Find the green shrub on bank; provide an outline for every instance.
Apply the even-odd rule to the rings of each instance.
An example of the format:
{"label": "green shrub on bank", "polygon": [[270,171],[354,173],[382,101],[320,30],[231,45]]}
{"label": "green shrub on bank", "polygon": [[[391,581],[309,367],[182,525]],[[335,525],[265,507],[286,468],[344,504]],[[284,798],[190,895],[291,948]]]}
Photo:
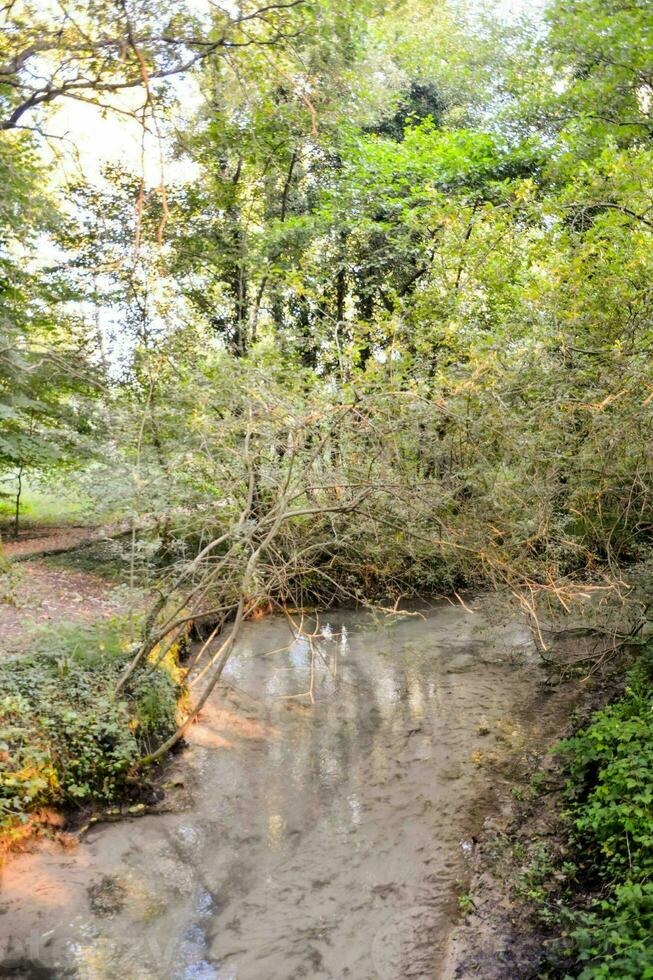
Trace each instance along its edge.
{"label": "green shrub on bank", "polygon": [[130,795],[129,773],[136,761],[174,731],[177,705],[181,692],[174,656],[168,655],[160,666],[147,665],[138,671],[118,698],[113,696],[114,686],[130,657],[129,645],[119,639],[123,633],[117,623],[85,628],[69,627],[44,634],[35,653],[0,664],[0,830],[6,831],[27,821],[31,813],[46,805],[79,805],[93,802],[110,803]]}
{"label": "green shrub on bank", "polygon": [[570,778],[568,788],[569,800],[570,838],[582,878],[589,883],[597,897],[588,911],[574,914],[571,935],[578,964],[577,976],[584,980],[653,977],[653,651],[648,651],[630,672],[625,693],[613,704],[595,714],[590,724],[558,747],[568,758]]}
{"label": "green shrub on bank", "polygon": [[594,910],[579,917],[579,922],[572,933],[580,971],[577,976],[583,980],[593,980],[597,978],[609,978],[613,980],[630,980],[653,977],[653,882],[635,883],[629,881],[625,884],[615,886],[611,896],[595,904]]}

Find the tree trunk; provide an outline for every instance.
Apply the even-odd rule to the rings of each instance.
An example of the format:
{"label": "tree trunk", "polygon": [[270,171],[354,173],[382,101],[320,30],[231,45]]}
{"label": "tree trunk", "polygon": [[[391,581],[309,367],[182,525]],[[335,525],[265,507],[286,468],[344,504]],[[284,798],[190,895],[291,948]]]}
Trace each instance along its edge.
{"label": "tree trunk", "polygon": [[16,540],[18,538],[20,526],[20,506],[22,491],[22,482],[23,466],[21,463],[18,468],[17,479],[17,490],[15,498],[14,525],[13,535]]}

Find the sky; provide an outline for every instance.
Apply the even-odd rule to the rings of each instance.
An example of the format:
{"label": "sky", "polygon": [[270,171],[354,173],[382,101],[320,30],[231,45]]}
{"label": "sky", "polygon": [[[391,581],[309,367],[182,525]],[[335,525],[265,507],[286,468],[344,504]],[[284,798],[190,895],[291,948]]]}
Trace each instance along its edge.
{"label": "sky", "polygon": [[546,0],[497,0],[496,7],[499,15],[508,20],[516,18],[525,14],[532,13],[539,14],[543,8]]}
{"label": "sky", "polygon": [[[155,138],[146,139],[144,156],[142,152],[143,132],[138,122],[124,114],[105,112],[87,103],[64,98],[49,119],[48,131],[65,140],[62,146],[71,156],[65,162],[63,169],[64,179],[71,170],[81,169],[88,180],[100,181],[102,168],[108,163],[124,165],[126,169],[139,173],[143,170],[147,184],[157,184],[161,177],[161,154]],[[177,84],[183,84],[183,113],[189,118],[199,101],[199,91],[190,78],[177,79]],[[134,111],[143,105],[143,89],[135,89],[113,97],[111,102],[119,109]],[[185,6],[201,17],[210,13],[211,0],[185,0]],[[179,169],[172,160],[166,160],[166,178],[173,179]],[[238,0],[220,0],[219,6],[224,10],[236,9]],[[53,6],[57,0],[39,0],[45,5]],[[174,78],[171,83],[174,89]]]}

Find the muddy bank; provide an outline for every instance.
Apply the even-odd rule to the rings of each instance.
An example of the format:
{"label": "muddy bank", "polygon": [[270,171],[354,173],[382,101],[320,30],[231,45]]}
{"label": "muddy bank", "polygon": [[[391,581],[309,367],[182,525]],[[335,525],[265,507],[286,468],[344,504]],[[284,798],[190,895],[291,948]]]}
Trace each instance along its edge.
{"label": "muddy bank", "polygon": [[[551,852],[557,851],[560,862],[564,859],[558,824],[558,798],[540,797],[537,812],[530,811],[527,816],[516,799],[505,796],[496,812],[487,817],[481,830],[473,858],[466,908],[451,931],[440,980],[470,980],[475,977],[485,980],[530,980],[538,976],[545,955],[558,936],[537,919],[535,906],[517,893],[525,868],[517,858],[517,854],[527,854],[545,840]],[[562,789],[557,774],[552,768],[545,793]],[[527,779],[518,779],[512,787],[520,791],[527,789]]]}
{"label": "muddy bank", "polygon": [[303,640],[291,643],[286,623],[273,619],[250,625],[226,677],[227,688],[217,693],[191,734],[192,746],[174,762],[168,780],[172,787],[159,815],[94,828],[68,852],[54,845],[17,857],[4,871],[0,896],[3,964],[32,963],[58,977],[202,978],[220,980],[288,980],[294,978],[377,980],[442,977],[447,969],[448,938],[459,917],[458,897],[467,890],[475,842],[487,817],[498,812],[516,774],[563,725],[575,692],[547,688],[527,632],[517,623],[494,624],[480,602],[472,614],[448,604],[390,626],[353,613],[333,614],[319,623],[320,639],[313,649]]}
{"label": "muddy bank", "polygon": [[[528,980],[540,976],[576,976],[583,966],[575,958],[573,941],[568,940],[574,908],[588,909],[593,899],[605,899],[607,892],[598,887],[597,866],[574,870],[570,879],[564,870],[567,863],[580,861],[570,844],[569,799],[570,773],[567,756],[554,752],[542,752],[522,772],[516,771],[511,796],[504,796],[498,809],[486,817],[473,856],[466,913],[451,931],[442,980],[467,980],[475,976],[487,980]],[[560,740],[572,738],[605,708],[624,694],[625,670],[609,670],[582,686],[582,696],[576,697],[573,714],[551,740],[553,748]],[[632,975],[615,971],[615,976]]]}

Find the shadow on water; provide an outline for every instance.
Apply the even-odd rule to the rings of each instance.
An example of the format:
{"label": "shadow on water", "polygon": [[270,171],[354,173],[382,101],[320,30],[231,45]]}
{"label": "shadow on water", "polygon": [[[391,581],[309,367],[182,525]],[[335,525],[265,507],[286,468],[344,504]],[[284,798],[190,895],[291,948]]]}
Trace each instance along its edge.
{"label": "shadow on water", "polygon": [[[95,828],[74,851],[52,847],[16,858],[5,872],[1,900],[0,976],[208,980],[392,980],[437,977],[467,872],[466,857],[475,834],[510,780],[510,767],[557,727],[566,702],[561,694],[543,695],[537,684],[539,673],[527,632],[516,623],[493,624],[479,602],[473,614],[447,604],[389,625],[355,613],[331,614],[320,623],[317,642],[290,641],[287,622],[273,619],[249,625],[220,691],[192,730],[191,747],[172,764],[171,783],[183,783],[165,801],[171,812]],[[12,961],[41,972],[8,973]]]}
{"label": "shadow on water", "polygon": [[54,968],[34,960],[30,960],[22,958],[15,959],[7,959],[0,964],[0,978],[13,978],[13,980],[56,980],[57,976],[60,976]]}

